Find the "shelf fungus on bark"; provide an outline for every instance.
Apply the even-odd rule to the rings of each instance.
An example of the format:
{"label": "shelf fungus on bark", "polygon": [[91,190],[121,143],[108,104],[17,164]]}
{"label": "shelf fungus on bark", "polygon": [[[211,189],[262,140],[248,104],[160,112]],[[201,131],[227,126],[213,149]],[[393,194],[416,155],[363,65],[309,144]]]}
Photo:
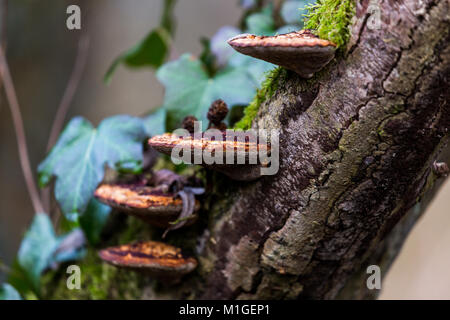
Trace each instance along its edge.
{"label": "shelf fungus on bark", "polygon": [[126,244],[115,247],[110,247],[99,251],[99,256],[103,261],[120,268],[124,268],[145,273],[152,276],[167,280],[177,280],[182,276],[191,272],[196,268],[197,262],[195,258],[186,256],[182,253],[181,249],[161,242],[149,241],[139,242],[130,244]]}
{"label": "shelf fungus on bark", "polygon": [[[270,156],[270,144],[264,143],[259,143],[258,136],[236,131],[216,131],[212,140],[209,132],[203,133],[196,133],[182,136],[174,133],[168,133],[150,138],[147,144],[160,152],[171,156],[186,163],[198,164],[211,169],[216,170],[225,174],[234,180],[245,181],[255,180],[261,176],[261,168],[270,164],[264,160],[265,156]],[[242,138],[238,138],[240,134],[243,134]]]}
{"label": "shelf fungus on bark", "polygon": [[304,78],[311,78],[313,74],[319,71],[333,59],[336,49],[336,45],[328,40],[321,39],[315,35],[309,30],[301,30],[301,31],[273,36],[259,36],[248,34],[244,34],[236,36],[228,40],[228,44],[232,46],[236,51],[286,68],[295,72]]}
{"label": "shelf fungus on bark", "polygon": [[[155,226],[162,228],[176,229],[184,225],[190,225],[197,219],[198,215],[194,213],[200,206],[199,202],[193,198],[190,203],[176,193],[172,193],[157,187],[150,187],[146,185],[132,184],[102,184],[95,191],[94,196],[100,201],[116,209],[120,210],[137,217]],[[184,217],[183,224],[180,226],[173,222],[179,221]],[[187,213],[183,214],[184,210]]]}

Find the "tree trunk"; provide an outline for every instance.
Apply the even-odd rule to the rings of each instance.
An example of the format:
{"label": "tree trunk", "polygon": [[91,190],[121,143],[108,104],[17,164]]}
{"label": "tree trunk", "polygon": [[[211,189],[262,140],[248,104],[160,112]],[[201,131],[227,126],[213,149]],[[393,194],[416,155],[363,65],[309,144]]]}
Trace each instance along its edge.
{"label": "tree trunk", "polygon": [[429,199],[436,190],[433,186],[437,176],[432,170],[432,162],[450,159],[448,147],[450,120],[449,92],[450,76],[449,0],[426,1],[407,0],[403,1],[380,1],[380,29],[370,28],[369,0],[358,3],[356,17],[346,55],[339,57],[315,80],[306,81],[291,73],[280,80],[275,94],[261,105],[254,128],[280,129],[280,170],[276,176],[266,176],[254,183],[228,186],[225,208],[222,202],[210,211],[217,213],[211,216],[200,266],[206,281],[198,288],[197,297],[226,299],[367,298],[376,296],[376,292],[366,289],[367,265],[378,264],[384,276],[398,252],[410,229],[425,208],[424,197]]}
{"label": "tree trunk", "polygon": [[[381,23],[379,29],[372,29],[369,1],[359,1],[351,39],[345,54],[338,57],[311,80],[305,80],[290,72],[278,79],[277,91],[263,103],[253,124],[254,128],[280,129],[280,170],[275,176],[265,176],[255,182],[237,183],[223,177],[215,181],[213,194],[208,198],[211,204],[194,230],[172,232],[167,241],[196,248],[199,265],[196,273],[187,277],[178,285],[165,287],[146,282],[139,298],[293,299],[375,298],[379,290],[367,290],[367,267],[374,264],[380,266],[383,277],[398,253],[409,231],[423,211],[442,181],[432,168],[435,161],[448,161],[450,157],[449,139],[450,117],[450,70],[449,1],[385,0],[379,2]],[[95,284],[104,281],[105,276],[102,272]],[[125,291],[131,292],[133,278]],[[121,284],[125,280],[117,279],[114,283]]]}

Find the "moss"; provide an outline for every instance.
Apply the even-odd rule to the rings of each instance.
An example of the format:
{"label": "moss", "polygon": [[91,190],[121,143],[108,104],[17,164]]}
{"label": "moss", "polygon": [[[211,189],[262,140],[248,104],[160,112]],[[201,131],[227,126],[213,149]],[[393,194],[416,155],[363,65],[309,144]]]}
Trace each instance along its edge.
{"label": "moss", "polygon": [[63,271],[67,268],[61,267],[58,272],[50,273],[43,278],[44,282],[44,287],[46,291],[44,295],[45,299],[83,300],[88,299],[98,300],[109,299],[137,299],[141,297],[141,289],[142,285],[138,273],[119,269],[102,262],[94,249],[89,249],[87,256],[82,261],[78,262],[81,272],[81,289],[68,290],[66,282],[69,275]]}
{"label": "moss", "polygon": [[318,0],[316,4],[305,7],[309,12],[304,16],[306,17],[305,28],[316,30],[318,36],[323,39],[326,39],[335,43],[338,48],[342,48],[348,41],[350,37],[350,24],[355,12],[355,0]]}
{"label": "moss", "polygon": [[253,100],[245,109],[243,118],[235,124],[234,129],[247,130],[251,128],[252,122],[258,112],[260,106],[266,99],[271,97],[277,89],[278,85],[278,81],[284,69],[280,67],[278,67],[270,71],[269,71],[265,79],[262,84],[261,89],[257,90],[256,95]]}

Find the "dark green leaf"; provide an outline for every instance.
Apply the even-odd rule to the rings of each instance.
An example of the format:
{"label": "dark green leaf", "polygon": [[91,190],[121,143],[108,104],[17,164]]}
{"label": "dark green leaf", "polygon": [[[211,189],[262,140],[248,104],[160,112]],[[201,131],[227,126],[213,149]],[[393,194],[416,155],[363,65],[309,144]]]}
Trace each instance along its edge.
{"label": "dark green leaf", "polygon": [[[103,178],[105,164],[119,170],[122,164],[126,164],[126,170],[138,171],[141,165],[143,148],[142,143],[146,136],[145,130],[142,119],[124,115],[120,115],[104,119],[96,130],[89,122],[79,117],[73,119],[66,127],[56,145],[44,161],[38,167],[40,185],[46,185],[52,176],[56,176],[55,191],[55,196],[68,220],[74,220],[85,211],[95,189]],[[128,167],[131,163],[133,168]]]}
{"label": "dark green leaf", "polygon": [[219,72],[212,78],[210,78],[199,60],[189,54],[185,54],[177,60],[166,64],[159,69],[157,73],[157,77],[165,86],[166,90],[164,103],[168,116],[172,121],[171,126],[181,123],[182,119],[188,115],[195,115],[199,120],[203,120],[203,127],[205,128],[207,124],[206,115],[208,108],[213,101],[220,98],[226,102],[230,107],[237,104],[248,104],[251,100],[255,92],[256,86],[253,81],[244,70],[233,68],[228,68]]}
{"label": "dark green leaf", "polygon": [[168,54],[170,42],[170,35],[166,29],[162,28],[158,28],[153,30],[139,43],[116,59],[112,64],[106,73],[104,79],[106,83],[110,82],[113,74],[119,64],[123,63],[129,67],[140,67],[147,66],[157,68],[161,66]]}
{"label": "dark green leaf", "polygon": [[0,300],[22,300],[22,299],[20,295],[14,287],[7,283],[4,283],[0,289]]}
{"label": "dark green leaf", "polygon": [[146,132],[149,137],[162,134],[166,132],[166,109],[160,106],[157,110],[144,117],[143,119]]}
{"label": "dark green leaf", "polygon": [[93,198],[90,202],[87,208],[85,213],[80,217],[80,224],[88,240],[91,245],[95,245],[99,242],[101,233],[106,222],[109,216],[111,209],[110,207],[103,204]]}

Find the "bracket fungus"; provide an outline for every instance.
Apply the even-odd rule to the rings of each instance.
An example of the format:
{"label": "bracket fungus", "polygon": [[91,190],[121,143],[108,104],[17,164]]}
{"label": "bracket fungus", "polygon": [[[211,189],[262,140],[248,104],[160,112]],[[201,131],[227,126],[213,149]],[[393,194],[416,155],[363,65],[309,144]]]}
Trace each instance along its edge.
{"label": "bracket fungus", "polygon": [[308,29],[274,36],[259,36],[248,34],[242,34],[234,37],[228,40],[228,44],[232,46],[236,51],[286,68],[295,72],[304,78],[311,78],[313,74],[319,71],[333,59],[336,49],[336,44],[327,40],[321,39],[315,35]]}
{"label": "bracket fungus", "polygon": [[[148,144],[156,150],[162,153],[173,156],[173,151],[180,150],[176,157],[182,159],[188,163],[199,164],[205,167],[222,172],[234,180],[245,181],[255,180],[261,176],[261,167],[269,164],[258,160],[260,154],[270,155],[270,145],[258,143],[257,137],[249,138],[248,136],[243,139],[235,139],[237,133],[233,132],[221,131],[221,139],[216,140],[212,140],[203,133],[193,134],[186,136],[168,133],[150,138]],[[199,163],[195,161],[197,154],[209,155],[219,161],[209,163],[203,160]],[[232,161],[229,161],[229,153],[232,153]],[[255,159],[251,163],[250,159]],[[218,155],[221,151],[222,156]],[[186,150],[188,154],[184,154]]]}
{"label": "bracket fungus", "polygon": [[[182,198],[178,197],[176,193],[165,192],[158,188],[135,184],[102,184],[95,191],[94,196],[100,201],[116,209],[120,210],[137,217],[155,226],[162,228],[169,228],[174,229],[172,223],[177,220],[183,215],[183,225],[191,225],[198,217],[194,212],[199,209],[200,205],[198,201],[194,199],[194,204],[184,204]],[[193,206],[191,214],[182,214],[185,206]]]}
{"label": "bracket fungus", "polygon": [[106,262],[117,267],[124,268],[136,271],[141,271],[149,275],[168,280],[177,280],[182,276],[193,271],[197,267],[197,262],[195,258],[186,256],[182,253],[181,249],[164,243],[152,241],[145,241],[122,245],[115,247],[110,247],[99,251],[99,257]]}

